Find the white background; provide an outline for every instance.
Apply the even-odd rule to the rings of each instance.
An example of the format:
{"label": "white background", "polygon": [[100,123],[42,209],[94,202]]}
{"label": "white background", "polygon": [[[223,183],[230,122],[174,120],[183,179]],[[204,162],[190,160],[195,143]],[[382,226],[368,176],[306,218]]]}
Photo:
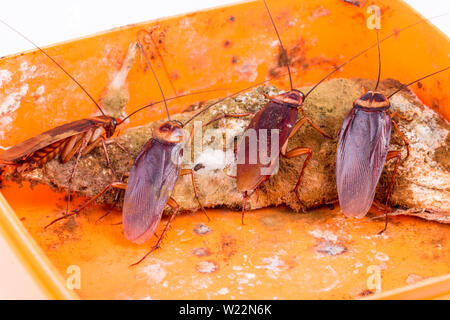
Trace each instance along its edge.
{"label": "white background", "polygon": [[[129,24],[190,12],[237,2],[236,0],[158,0],[76,0],[3,0],[0,11],[0,18],[26,35],[39,45],[44,46],[58,42]],[[34,48],[0,23],[0,56],[1,56]],[[445,13],[450,12],[450,0],[404,0],[408,3],[425,17],[430,17]],[[450,37],[450,15],[431,21]]]}

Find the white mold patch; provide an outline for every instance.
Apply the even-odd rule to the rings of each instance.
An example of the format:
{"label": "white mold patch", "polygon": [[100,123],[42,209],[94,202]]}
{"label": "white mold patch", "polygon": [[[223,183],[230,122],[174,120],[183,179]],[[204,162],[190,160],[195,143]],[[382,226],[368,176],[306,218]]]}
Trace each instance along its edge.
{"label": "white mold patch", "polygon": [[2,87],[4,83],[6,84],[11,81],[11,79],[12,73],[10,71],[3,69],[4,70],[0,70],[0,88]]}
{"label": "white mold patch", "polygon": [[338,241],[338,236],[329,231],[323,231],[319,229],[315,229],[315,230],[308,232],[316,238],[324,239],[325,240],[330,242],[335,243]]}
{"label": "white mold patch", "polygon": [[14,92],[8,95],[0,105],[0,116],[3,116],[7,114],[12,113],[18,109],[19,108],[21,99],[28,93],[29,88],[28,84],[23,84],[20,88],[18,92]]}
{"label": "white mold patch", "polygon": [[205,169],[209,171],[220,170],[224,169],[226,165],[227,161],[226,160],[226,153],[221,150],[209,148],[202,152],[200,156],[197,160],[196,162],[201,164],[204,165]]}
{"label": "white mold patch", "polygon": [[258,74],[257,69],[259,64],[253,57],[253,59],[249,59],[244,62],[243,64],[236,67],[235,68],[238,74],[238,79],[241,80],[245,81],[254,82],[256,79]]}
{"label": "white mold patch", "polygon": [[26,81],[35,77],[36,77],[36,73],[37,67],[34,65],[30,67],[26,61],[21,63],[20,68],[21,74],[20,78],[20,82],[22,83]]}
{"label": "white mold patch", "polygon": [[121,68],[117,74],[115,76],[111,82],[110,87],[110,88],[119,89],[123,87],[125,85],[126,79],[131,68],[134,62],[137,51],[137,46],[135,42],[134,42],[129,45],[129,46],[127,54]]}
{"label": "white mold patch", "polygon": [[376,259],[380,261],[387,261],[389,260],[389,256],[386,254],[382,252],[376,252],[375,256],[375,260]]}
{"label": "white mold patch", "polygon": [[46,86],[42,85],[38,87],[35,92],[36,95],[43,95],[45,92],[45,87]]}
{"label": "white mold patch", "polygon": [[15,116],[14,112],[20,107],[20,103],[22,99],[28,92],[29,88],[28,84],[25,84],[20,87],[19,91],[9,94],[3,101],[0,105],[0,128],[3,128],[0,132],[0,137],[3,138],[8,125],[14,120]]}
{"label": "white mold patch", "polygon": [[280,272],[287,271],[288,267],[283,260],[282,260],[276,255],[273,256],[265,258],[263,258],[262,261],[265,264],[260,266],[255,266],[256,269],[266,269],[267,274],[270,278],[275,279],[277,279]]}
{"label": "white mold patch", "polygon": [[160,263],[156,263],[152,264],[149,264],[142,268],[141,269],[140,271],[145,274],[148,284],[158,284],[162,282],[166,276],[167,274],[166,270],[162,267]]}
{"label": "white mold patch", "polygon": [[198,263],[196,267],[196,270],[201,273],[210,273],[215,272],[218,268],[217,264],[215,262],[211,261],[202,261]]}
{"label": "white mold patch", "polygon": [[229,293],[229,289],[227,288],[221,288],[221,289],[217,291],[217,295],[225,295]]}

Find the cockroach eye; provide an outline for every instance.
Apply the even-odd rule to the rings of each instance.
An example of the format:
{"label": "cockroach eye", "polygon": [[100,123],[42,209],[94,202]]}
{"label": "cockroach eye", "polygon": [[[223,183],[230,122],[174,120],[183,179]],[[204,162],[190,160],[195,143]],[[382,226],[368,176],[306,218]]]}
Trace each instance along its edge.
{"label": "cockroach eye", "polygon": [[160,127],[160,130],[163,131],[170,131],[171,127],[170,124],[165,124],[165,125]]}
{"label": "cockroach eye", "polygon": [[373,97],[373,100],[376,102],[382,102],[386,101],[386,99],[384,95],[383,94],[375,93]]}
{"label": "cockroach eye", "polygon": [[290,93],[289,96],[290,99],[296,100],[300,100],[300,95],[297,93]]}
{"label": "cockroach eye", "polygon": [[367,92],[367,93],[360,97],[360,100],[367,101],[369,101],[372,96],[372,93],[371,92]]}
{"label": "cockroach eye", "polygon": [[115,129],[117,126],[118,121],[114,118],[112,118],[112,127]]}

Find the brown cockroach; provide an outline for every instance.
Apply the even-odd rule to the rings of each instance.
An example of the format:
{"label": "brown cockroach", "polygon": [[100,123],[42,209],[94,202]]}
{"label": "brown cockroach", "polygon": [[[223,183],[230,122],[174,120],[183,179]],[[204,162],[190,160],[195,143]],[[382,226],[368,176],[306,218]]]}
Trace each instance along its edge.
{"label": "brown cockroach", "polygon": [[401,157],[401,152],[397,150],[390,152],[389,147],[392,126],[402,139],[405,145],[407,152],[405,159],[409,156],[409,144],[406,138],[397,125],[393,118],[397,116],[401,117],[397,112],[391,113],[389,100],[392,96],[408,86],[426,78],[449,69],[448,67],[420,78],[403,86],[387,97],[382,93],[377,91],[380,80],[381,70],[381,60],[380,47],[378,46],[379,65],[378,78],[374,90],[366,92],[353,103],[353,107],[346,117],[340,130],[338,148],[336,158],[336,181],[340,206],[346,216],[360,218],[366,215],[372,205],[377,185],[386,161],[392,159],[396,160],[387,192],[385,207],[385,225],[380,234],[386,230],[388,221],[388,207]]}
{"label": "brown cockroach", "polygon": [[75,164],[68,181],[67,202],[67,214],[69,209],[71,183],[75,174],[77,166],[81,157],[94,149],[97,145],[102,144],[106,160],[109,167],[115,176],[114,170],[111,165],[105,143],[105,140],[113,135],[118,123],[118,119],[106,115],[95,100],[82,85],[45,51],[24,35],[5,22],[0,19],[0,22],[19,35],[33,45],[57,66],[84,91],[100,112],[101,116],[96,116],[67,123],[42,133],[13,146],[0,155],[0,164],[13,166],[17,172],[22,173],[30,171],[43,165],[57,156],[59,156],[61,162],[65,163],[69,161],[76,155]]}
{"label": "brown cockroach", "polygon": [[[84,87],[45,51],[24,35],[5,22],[0,20],[3,24],[32,44],[49,59],[82,89],[99,110],[101,115],[75,121],[58,126],[13,146],[0,154],[0,168],[7,166],[14,167],[18,173],[25,173],[42,166],[49,161],[58,156],[62,163],[67,163],[76,155],[74,167],[68,181],[67,198],[67,214],[69,211],[71,184],[76,172],[76,169],[81,157],[89,153],[96,147],[101,144],[103,148],[107,164],[115,177],[116,175],[110,161],[105,141],[114,134],[117,126],[125,122],[129,117],[146,108],[162,102],[163,100],[152,103],[136,110],[122,120],[106,115],[99,105]],[[213,89],[184,94],[169,98],[167,100],[184,97],[193,94],[200,94],[218,90]],[[118,147],[125,151],[127,150],[117,142],[112,140]]]}
{"label": "brown cockroach", "polygon": [[[165,206],[171,207],[173,211],[167,223],[156,244],[148,253],[132,266],[137,264],[144,260],[150,253],[159,248],[162,240],[179,209],[178,205],[171,195],[176,182],[180,176],[190,175],[192,180],[194,194],[202,210],[208,219],[205,209],[200,201],[195,182],[193,170],[189,169],[181,169],[185,141],[184,124],[176,120],[171,120],[164,93],[145,51],[138,41],[139,46],[151,70],[161,92],[167,114],[168,120],[157,127],[153,132],[153,137],[144,145],[136,158],[128,176],[128,182],[113,182],[109,184],[100,192],[89,200],[79,208],[68,214],[52,221],[48,226],[58,221],[80,213],[79,212],[111,188],[125,190],[124,201],[122,212],[123,216],[122,221],[124,233],[127,239],[138,244],[143,244],[151,238],[160,222]],[[186,143],[192,142],[190,137]],[[195,115],[189,121],[193,119]]]}

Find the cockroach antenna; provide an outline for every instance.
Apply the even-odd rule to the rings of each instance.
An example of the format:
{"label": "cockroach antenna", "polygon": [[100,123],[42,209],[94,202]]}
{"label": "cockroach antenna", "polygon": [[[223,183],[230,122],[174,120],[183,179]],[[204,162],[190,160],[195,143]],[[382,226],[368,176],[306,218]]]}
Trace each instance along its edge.
{"label": "cockroach antenna", "polygon": [[[118,121],[117,125],[123,124],[126,120],[138,112],[146,108],[150,107],[159,103],[164,102],[165,104],[167,115],[170,120],[170,116],[166,102],[175,99],[192,95],[201,94],[224,90],[230,90],[230,88],[218,89],[202,90],[176,96],[172,97],[166,99],[163,92],[159,82],[152,66],[142,46],[138,40],[137,45],[140,49],[149,65],[156,80],[162,95],[163,99],[159,101],[149,104],[134,111],[119,122]],[[90,99],[96,106],[101,113],[101,114],[105,116],[105,114],[99,105],[95,100],[83,86],[70,74],[52,57],[44,50],[23,34],[4,21],[0,19],[0,22],[13,31],[19,35],[27,41],[33,45],[41,52],[54,63],[71,79],[85,92]]]}
{"label": "cockroach antenna", "polygon": [[287,52],[284,47],[280,36],[270,11],[267,4],[265,0],[263,0],[264,4],[266,8],[271,21],[277,36],[279,41],[282,52],[286,60],[286,65],[288,70],[290,85],[291,90],[293,90],[293,84],[291,74]]}
{"label": "cockroach antenna", "polygon": [[83,86],[71,75],[56,61],[44,50],[23,34],[14,28],[4,21],[0,19],[0,22],[27,41],[33,45],[48,58],[53,62],[70,78],[85,92],[90,99],[96,106],[103,116],[105,116],[105,114],[99,105],[95,100]]}
{"label": "cockroach antenna", "polygon": [[[448,12],[443,14],[435,16],[428,18],[422,19],[416,22],[399,29],[387,36],[378,41],[374,44],[365,49],[340,65],[332,71],[329,73],[313,86],[313,88],[311,89],[305,94],[304,99],[305,100],[308,95],[324,81],[343,67],[358,57],[367,52],[374,47],[378,45],[388,39],[392,37],[397,35],[398,33],[402,31],[410,28],[420,23],[433,19],[449,15],[450,13],[450,12]],[[378,39],[378,34],[377,36],[377,41]],[[381,62],[380,64],[380,69],[381,67]]]}
{"label": "cockroach antenna", "polygon": [[377,39],[378,55],[378,76],[376,85],[374,91],[376,91],[380,82],[381,70],[381,52],[379,38],[379,32],[377,27],[376,30]]}
{"label": "cockroach antenna", "polygon": [[[201,114],[205,112],[212,107],[225,100],[248,90],[251,88],[261,85],[273,80],[274,79],[270,79],[268,80],[262,81],[252,85],[253,86],[247,87],[224,97],[215,102],[208,106],[203,109],[186,121],[183,125],[183,127],[187,125],[188,123]],[[287,74],[285,74],[281,76],[285,76]]]}
{"label": "cockroach antenna", "polygon": [[180,98],[189,96],[194,95],[209,93],[213,92],[230,90],[232,88],[225,88],[221,89],[219,88],[217,89],[213,89],[196,91],[171,97],[164,100],[161,100],[151,103],[140,108],[135,110],[119,122],[117,125],[121,125],[122,124],[129,118],[135,114],[142,110],[150,107],[163,102],[165,101],[169,101]]}
{"label": "cockroach antenna", "polygon": [[159,88],[164,102],[167,115],[169,120],[171,119],[170,116],[169,110],[167,104],[162,88],[154,70],[150,61],[144,49],[139,40],[137,42],[137,46],[138,46],[141,52],[146,60],[147,64],[149,65],[155,79]]}
{"label": "cockroach antenna", "polygon": [[[399,29],[366,48],[343,63],[330,72],[325,76],[310,89],[305,95],[303,100],[305,100],[308,95],[324,81],[343,67],[352,61],[370,50],[386,40],[397,35],[399,33],[403,31],[411,28],[420,23],[445,16],[449,15],[450,11],[446,13],[442,14],[428,18],[421,19],[413,23]],[[186,121],[184,125],[186,125],[195,118],[208,110],[212,107],[224,101],[225,100],[250,89],[267,83],[275,79],[290,75],[290,71],[288,74],[281,74],[274,77],[273,78],[256,83],[246,88],[242,89],[219,100],[215,102],[204,108],[196,114],[190,119]],[[296,73],[295,69],[291,73]]]}
{"label": "cockroach antenna", "polygon": [[447,70],[450,69],[450,66],[443,69],[439,70],[435,72],[422,77],[407,84],[403,85],[397,90],[393,93],[388,96],[388,100],[389,99],[394,95],[404,89],[411,85],[424,79]]}

